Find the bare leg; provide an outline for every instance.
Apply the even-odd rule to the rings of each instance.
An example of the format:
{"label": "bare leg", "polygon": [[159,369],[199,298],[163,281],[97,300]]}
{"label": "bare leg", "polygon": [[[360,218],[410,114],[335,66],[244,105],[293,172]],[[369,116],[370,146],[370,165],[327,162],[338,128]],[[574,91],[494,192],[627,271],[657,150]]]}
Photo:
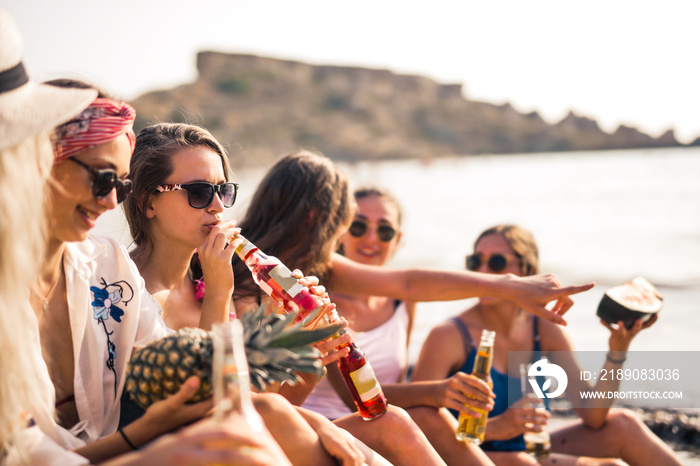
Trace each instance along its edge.
{"label": "bare leg", "polygon": [[336,465],[335,461],[324,449],[316,433],[306,421],[286,399],[280,395],[269,393],[253,394],[253,399],[255,406],[273,437],[279,444],[286,455],[295,466]]}
{"label": "bare leg", "polygon": [[344,428],[365,444],[383,456],[389,461],[394,464],[403,466],[414,465],[424,466],[429,465],[445,465],[440,456],[433,448],[426,437],[403,409],[389,405],[387,412],[377,419],[370,421],[365,421],[356,413],[334,421],[339,427]]}
{"label": "bare leg", "polygon": [[447,464],[451,465],[492,465],[493,463],[485,453],[478,446],[459,441],[455,437],[454,433],[458,424],[456,419],[444,408],[439,409],[425,406],[406,409],[409,414],[425,434],[430,442]]}
{"label": "bare leg", "polygon": [[503,466],[624,466],[627,464],[618,459],[610,458],[595,458],[579,456],[575,456],[558,453],[551,453],[547,458],[541,459],[537,459],[529,455],[527,452],[522,451],[520,452],[487,452],[487,454],[496,465]]}
{"label": "bare leg", "polygon": [[371,449],[366,445],[344,429],[340,429],[340,432],[342,432],[346,435],[352,438],[352,440],[357,447],[362,451],[365,457],[365,464],[368,466],[393,466],[389,462],[378,453]]}
{"label": "bare leg", "polygon": [[619,458],[632,466],[639,465],[682,465],[672,449],[647,428],[641,420],[631,411],[624,409],[616,409],[610,411],[606,422],[602,428],[594,430],[584,426],[581,420],[551,432],[552,451],[579,456]]}

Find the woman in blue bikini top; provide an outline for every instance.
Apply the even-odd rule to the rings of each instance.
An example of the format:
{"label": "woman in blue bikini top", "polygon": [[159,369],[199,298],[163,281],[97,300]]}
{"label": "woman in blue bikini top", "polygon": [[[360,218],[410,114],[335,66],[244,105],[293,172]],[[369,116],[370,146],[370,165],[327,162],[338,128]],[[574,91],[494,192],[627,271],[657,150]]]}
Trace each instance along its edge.
{"label": "woman in blue bikini top", "polygon": [[[528,406],[521,393],[519,376],[508,372],[509,351],[533,351],[533,363],[540,353],[558,352],[561,358],[559,363],[567,373],[578,373],[579,367],[572,354],[573,347],[565,329],[523,311],[513,302],[498,296],[480,297],[477,304],[433,329],[425,341],[410,382],[451,378],[462,373],[471,373],[474,362],[478,337],[483,329],[496,331],[491,375],[495,397],[486,430],[486,440],[481,446],[495,464],[531,464],[533,460],[526,452],[522,435],[526,430],[537,431],[546,429],[550,432],[552,452],[547,460],[562,465],[574,464],[583,456],[592,464],[617,464],[618,457],[628,464],[680,464],[670,448],[661,441],[629,410],[613,409],[609,406],[573,407],[580,418],[557,429],[547,429],[548,411]],[[538,274],[538,249],[533,237],[526,229],[512,225],[500,225],[485,230],[476,240],[473,254],[467,257],[466,267],[472,271],[523,276]],[[613,355],[624,355],[635,335],[655,322],[642,323],[639,319],[630,330],[623,325],[613,326],[603,323],[610,332],[609,348]],[[569,391],[592,389],[587,383],[569,377]],[[620,368],[624,358],[608,357],[603,367],[611,370]],[[596,389],[616,389],[616,387],[602,387],[599,380]],[[509,406],[509,398],[516,401]]]}

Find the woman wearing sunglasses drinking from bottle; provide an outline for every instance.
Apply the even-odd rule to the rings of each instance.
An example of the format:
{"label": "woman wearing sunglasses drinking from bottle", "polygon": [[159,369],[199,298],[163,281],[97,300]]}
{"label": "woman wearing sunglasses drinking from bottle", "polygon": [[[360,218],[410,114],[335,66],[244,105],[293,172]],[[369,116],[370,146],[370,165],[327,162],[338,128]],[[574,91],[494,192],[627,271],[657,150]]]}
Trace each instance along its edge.
{"label": "woman wearing sunglasses drinking from bottle", "polygon": [[[239,232],[233,221],[222,218],[225,209],[234,206],[239,185],[230,180],[232,173],[225,150],[207,130],[193,125],[161,124],[147,127],[139,133],[134,156],[131,163],[131,178],[134,184],[134,194],[125,202],[124,207],[133,240],[136,246],[130,253],[146,283],[147,288],[162,308],[164,319],[169,328],[198,327],[209,330],[212,324],[225,321],[234,314],[231,296],[234,284],[230,263],[234,248],[225,248],[227,240]],[[189,275],[189,263],[196,250],[206,279],[207,293],[202,297],[197,284]]]}
{"label": "woman wearing sunglasses drinking from bottle", "polygon": [[[610,409],[610,405],[574,408],[580,419],[550,432],[551,452],[546,458],[536,458],[525,452],[524,433],[546,431],[549,414],[543,409],[534,407],[531,401],[522,397],[519,374],[508,374],[509,352],[532,352],[534,361],[548,355],[564,368],[567,374],[578,374],[580,369],[572,354],[573,348],[564,328],[526,312],[517,303],[501,297],[481,297],[477,304],[432,330],[424,343],[411,382],[422,383],[472,371],[481,332],[485,329],[496,331],[491,376],[496,397],[494,409],[490,412],[485,434],[486,440],[481,445],[495,464],[618,465],[620,459],[631,465],[659,464],[670,465],[680,464],[671,450],[628,410]],[[467,270],[492,274],[512,274],[523,277],[538,274],[538,248],[530,232],[516,225],[499,225],[483,231],[474,243],[474,252],[466,257]],[[628,346],[637,333],[653,324],[655,317],[645,324],[639,319],[630,330],[621,325],[618,329],[604,323],[610,332],[609,346],[610,352],[604,367],[608,371],[621,369]],[[569,377],[568,392],[573,393],[591,389],[586,382]],[[600,380],[595,388],[601,390],[616,390]],[[509,397],[519,399],[509,406]]]}

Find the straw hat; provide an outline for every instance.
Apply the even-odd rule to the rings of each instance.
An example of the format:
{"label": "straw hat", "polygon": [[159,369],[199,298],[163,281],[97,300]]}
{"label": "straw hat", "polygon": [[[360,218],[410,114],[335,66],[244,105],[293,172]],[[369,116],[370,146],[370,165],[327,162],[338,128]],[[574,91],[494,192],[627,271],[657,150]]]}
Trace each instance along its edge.
{"label": "straw hat", "polygon": [[23,41],[15,22],[7,12],[0,10],[0,150],[15,146],[23,140],[66,122],[85,108],[94,100],[97,94],[95,90],[85,89],[66,89],[37,83],[29,80],[22,64],[23,48]]}

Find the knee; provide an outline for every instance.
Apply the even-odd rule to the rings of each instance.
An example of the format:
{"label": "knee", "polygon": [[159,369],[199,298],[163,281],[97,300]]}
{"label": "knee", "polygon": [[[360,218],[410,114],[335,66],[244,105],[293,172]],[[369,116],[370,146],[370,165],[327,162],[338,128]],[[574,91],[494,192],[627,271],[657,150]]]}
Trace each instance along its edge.
{"label": "knee", "polygon": [[272,416],[283,416],[291,412],[293,409],[292,405],[282,395],[266,392],[267,393],[253,394],[252,398],[255,407],[258,412],[263,418],[268,419]]}
{"label": "knee", "polygon": [[629,436],[634,439],[640,439],[639,435],[640,431],[645,430],[645,426],[638,416],[628,409],[616,409],[610,411],[606,420],[606,427],[615,432],[617,436]]}
{"label": "knee", "polygon": [[377,419],[384,425],[384,429],[391,429],[387,431],[393,432],[419,431],[418,427],[414,422],[409,414],[403,409],[393,405],[388,405],[386,413]]}

